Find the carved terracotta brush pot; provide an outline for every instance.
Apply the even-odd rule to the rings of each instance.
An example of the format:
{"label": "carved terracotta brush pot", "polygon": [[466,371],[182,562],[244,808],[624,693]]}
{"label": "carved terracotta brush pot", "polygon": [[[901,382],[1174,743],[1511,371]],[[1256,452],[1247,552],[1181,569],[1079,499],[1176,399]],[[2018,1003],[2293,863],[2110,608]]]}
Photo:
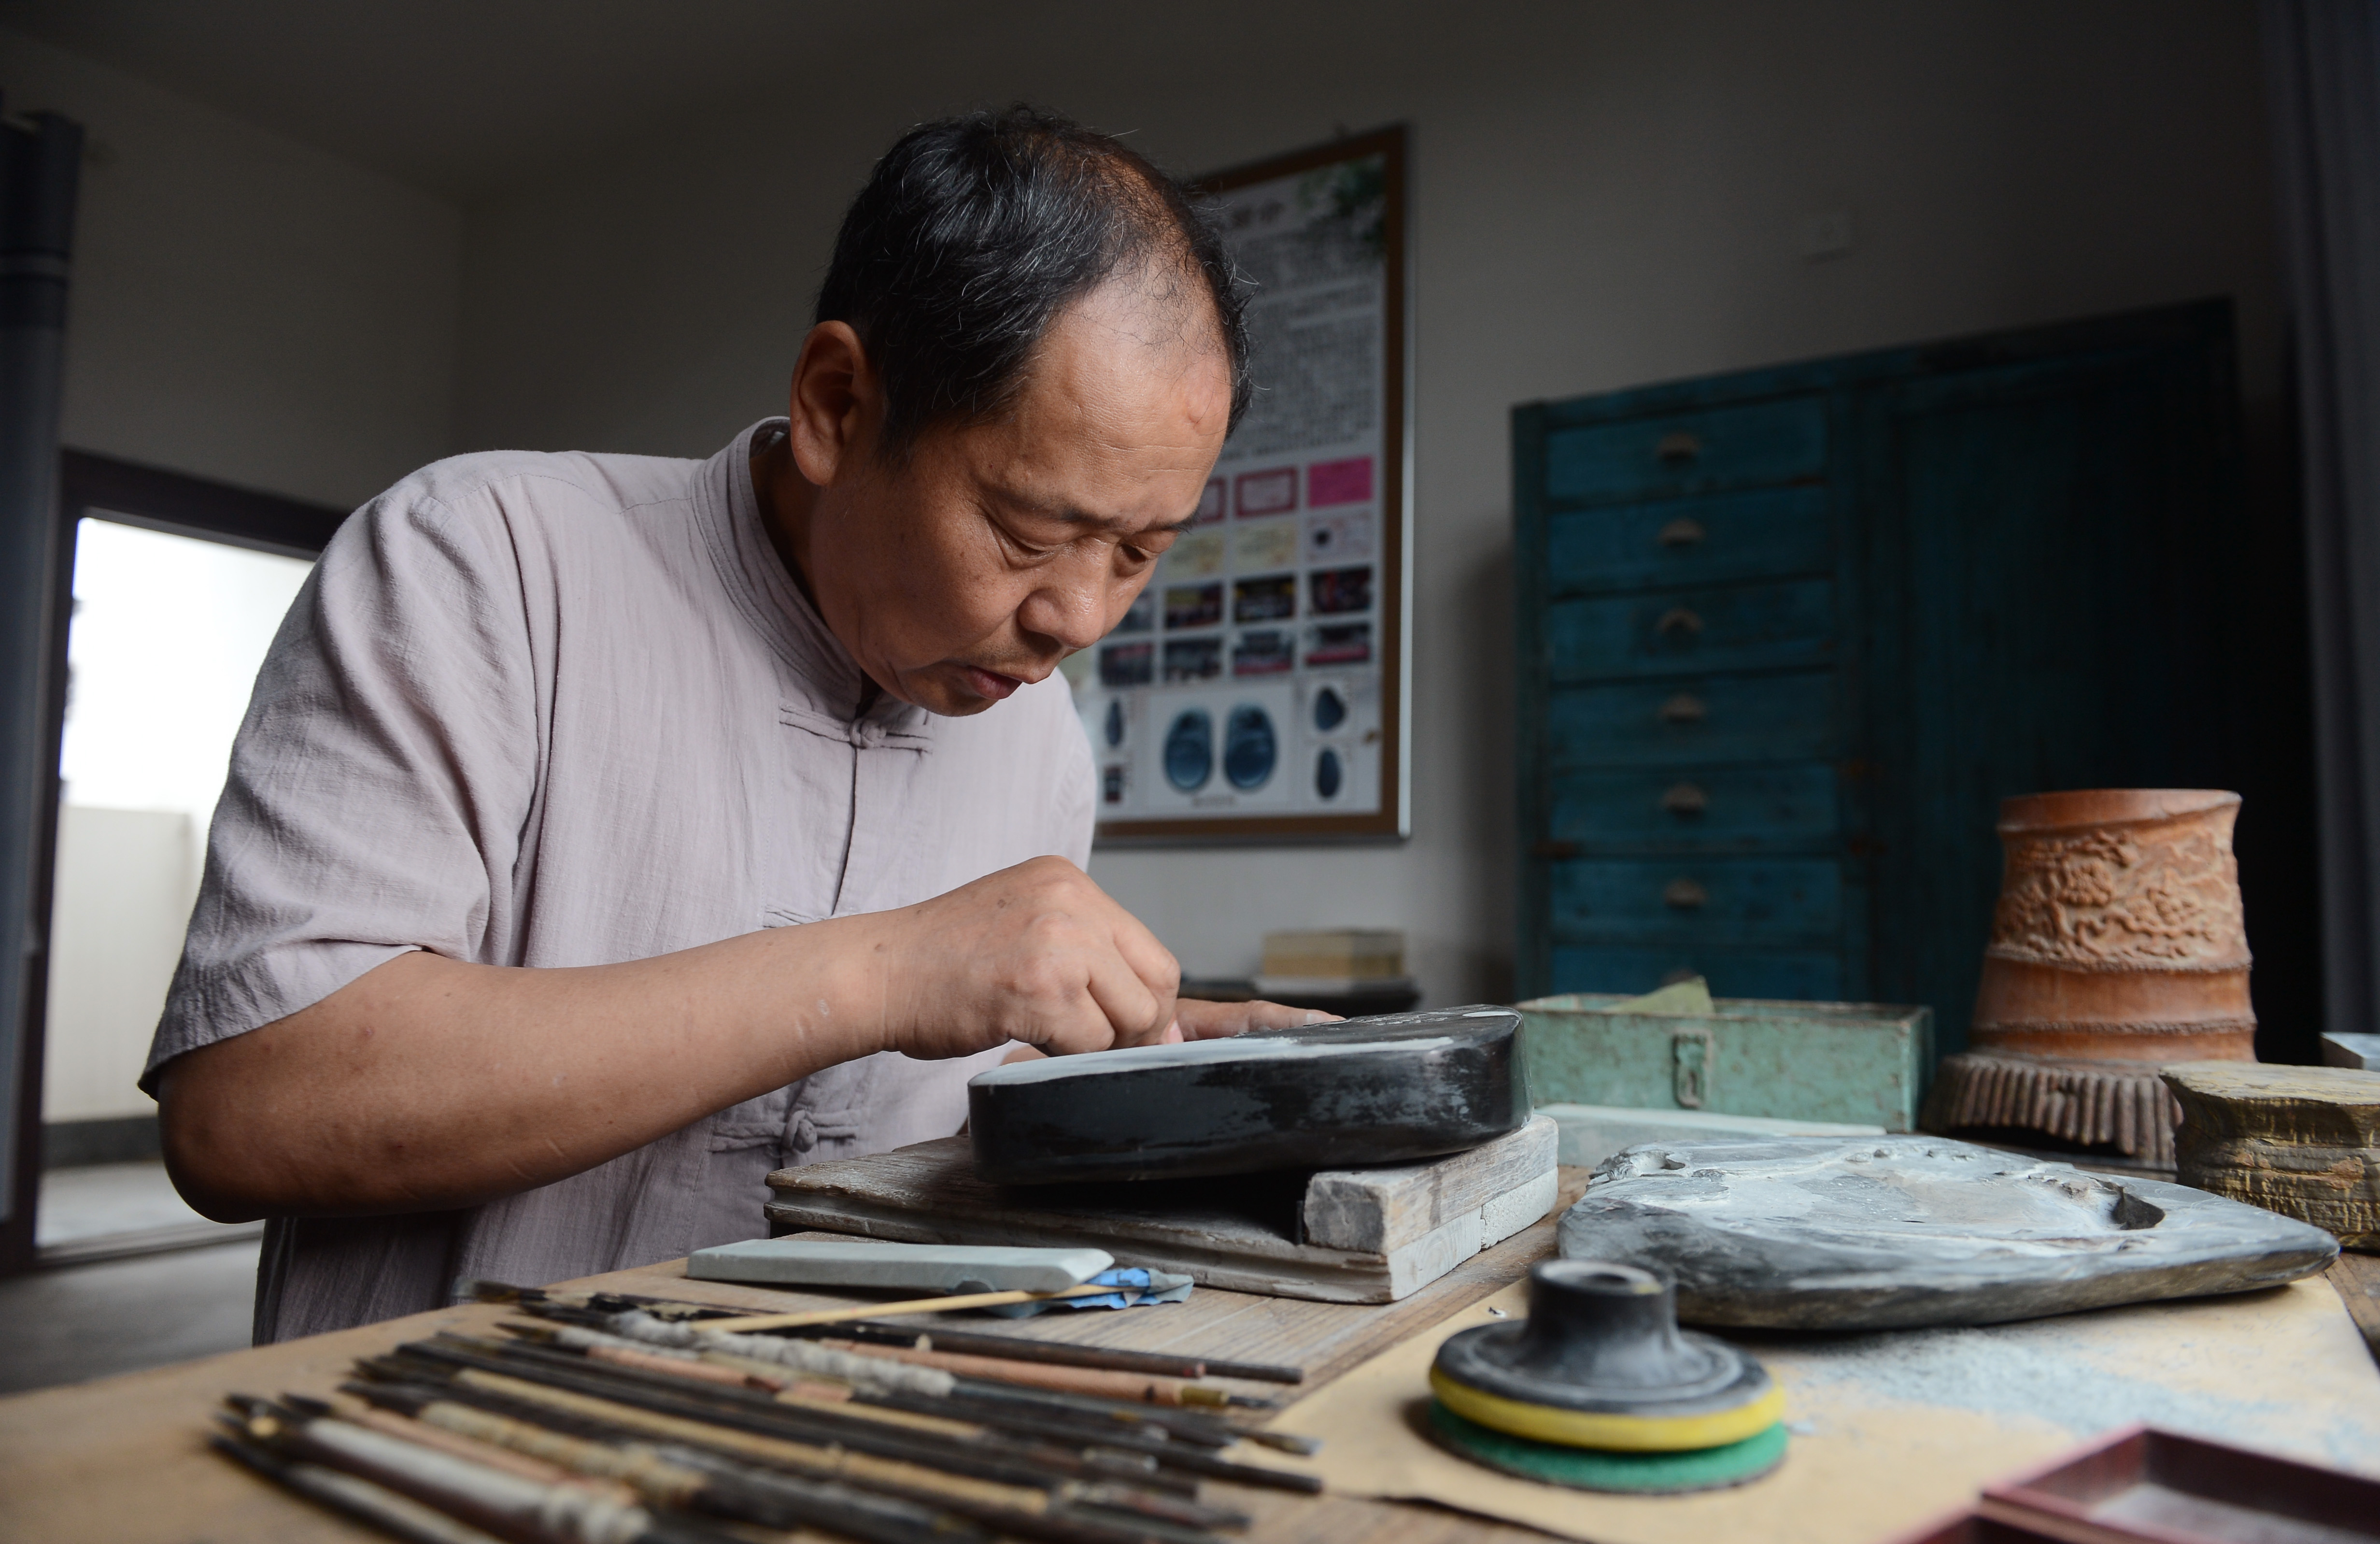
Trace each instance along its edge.
{"label": "carved terracotta brush pot", "polygon": [[1938,1132],[1977,1126],[2035,1131],[2075,1144],[2113,1149],[2149,1166],[2171,1168],[2176,1109],[2155,1073],[2165,1064],[2214,1059],[2254,1061],[2248,950],[2231,837],[2240,796],[2223,791],[2107,789],[2022,796],[2004,800],[1998,828],[2004,848],[2004,874],[1970,1034],[1971,1052],[1942,1063],[1924,1125]]}

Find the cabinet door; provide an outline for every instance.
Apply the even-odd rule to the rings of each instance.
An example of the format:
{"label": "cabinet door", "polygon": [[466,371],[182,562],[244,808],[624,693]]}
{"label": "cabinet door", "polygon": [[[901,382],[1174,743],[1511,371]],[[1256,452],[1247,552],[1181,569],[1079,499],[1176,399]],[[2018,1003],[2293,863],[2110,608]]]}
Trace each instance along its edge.
{"label": "cabinet door", "polygon": [[2228,377],[2209,357],[2220,340],[2206,336],[2194,346],[2113,349],[1895,383],[1876,393],[1868,412],[1876,481],[1868,491],[1876,565],[1869,582],[1876,705],[1871,732],[1876,763],[1876,991],[1884,999],[1933,1005],[1945,1052],[1962,1050],[2002,869],[1995,823],[2000,799],[2017,794],[2094,786],[2208,786],[2211,734],[2221,707],[2207,640],[2222,623],[2218,598],[2197,588],[2223,564],[2212,517],[2231,493]]}

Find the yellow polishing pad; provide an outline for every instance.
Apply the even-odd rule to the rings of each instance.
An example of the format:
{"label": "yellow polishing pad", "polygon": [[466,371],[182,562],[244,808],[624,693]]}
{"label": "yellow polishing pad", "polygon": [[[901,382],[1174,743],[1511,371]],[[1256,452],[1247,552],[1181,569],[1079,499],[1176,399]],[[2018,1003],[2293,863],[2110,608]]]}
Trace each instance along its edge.
{"label": "yellow polishing pad", "polygon": [[1710,1448],[1743,1441],[1777,1424],[1783,1417],[1783,1389],[1772,1383],[1753,1402],[1730,1409],[1706,1414],[1662,1416],[1572,1410],[1523,1402],[1470,1388],[1433,1367],[1430,1376],[1431,1388],[1444,1406],[1471,1421],[1492,1429],[1542,1442],[1620,1452],[1681,1452]]}

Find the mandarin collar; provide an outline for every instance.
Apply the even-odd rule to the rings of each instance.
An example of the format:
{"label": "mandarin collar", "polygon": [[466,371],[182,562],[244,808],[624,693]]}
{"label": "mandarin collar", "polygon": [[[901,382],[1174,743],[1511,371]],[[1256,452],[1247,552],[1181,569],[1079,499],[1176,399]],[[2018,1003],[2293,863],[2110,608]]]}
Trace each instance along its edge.
{"label": "mandarin collar", "polygon": [[796,719],[822,720],[856,731],[871,726],[874,732],[854,734],[853,744],[873,744],[885,739],[919,747],[932,736],[934,715],[881,691],[865,714],[854,711],[868,681],[846,649],[826,625],[778,555],[763,522],[749,465],[756,437],[784,432],[788,419],[774,416],[750,425],[697,469],[694,492],[700,527],[727,591],[740,612],[791,670],[800,699],[782,706]]}

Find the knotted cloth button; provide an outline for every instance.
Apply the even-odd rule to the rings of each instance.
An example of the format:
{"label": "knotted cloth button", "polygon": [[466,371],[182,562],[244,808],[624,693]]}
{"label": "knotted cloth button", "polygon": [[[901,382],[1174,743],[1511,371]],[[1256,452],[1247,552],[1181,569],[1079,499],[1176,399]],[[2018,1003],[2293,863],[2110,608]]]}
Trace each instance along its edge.
{"label": "knotted cloth button", "polygon": [[795,1152],[807,1152],[816,1146],[818,1136],[816,1125],[808,1110],[797,1111],[786,1129],[785,1145]]}

